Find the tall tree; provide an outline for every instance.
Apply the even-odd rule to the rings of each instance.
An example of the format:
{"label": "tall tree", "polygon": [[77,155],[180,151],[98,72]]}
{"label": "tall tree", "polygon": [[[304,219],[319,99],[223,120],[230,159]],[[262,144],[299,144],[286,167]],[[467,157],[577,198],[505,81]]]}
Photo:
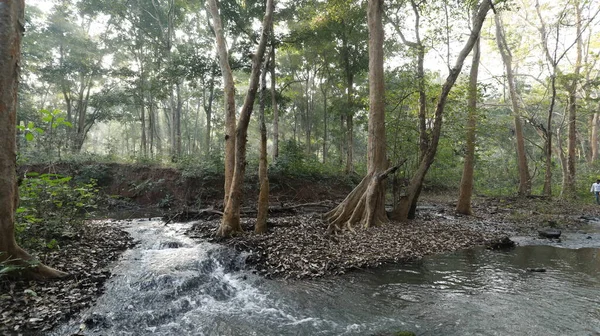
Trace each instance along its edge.
{"label": "tall tree", "polygon": [[576,198],[576,161],[577,131],[576,127],[577,117],[577,94],[578,92],[582,59],[582,26],[581,9],[579,0],[575,0],[573,4],[576,15],[576,57],[572,79],[567,86],[568,96],[568,126],[567,175],[563,182],[564,182],[561,195],[566,198]]}
{"label": "tall tree", "polygon": [[[478,93],[477,86],[480,56],[480,39],[478,38],[473,48],[468,91],[468,113],[466,129],[466,151],[464,161],[463,173],[461,179],[457,204],[456,211],[461,214],[472,215],[473,211],[471,205],[471,200],[473,189],[474,178],[475,146],[477,121],[478,117],[477,110],[477,105]],[[473,18],[477,14],[474,12]]]}
{"label": "tall tree", "polygon": [[[0,261],[9,261],[26,267],[34,258],[16,244],[14,233],[15,226],[15,215],[19,197],[16,175],[16,119],[17,97],[19,78],[19,64],[21,57],[21,41],[24,28],[24,0],[0,1],[0,150]],[[36,278],[50,278],[61,277],[67,274],[38,263],[33,268],[26,268],[27,275]]]}
{"label": "tall tree", "polygon": [[382,21],[383,5],[383,0],[368,0],[367,17],[369,36],[369,111],[368,134],[368,172],[359,185],[348,195],[344,201],[326,215],[329,222],[328,232],[338,231],[346,228],[352,230],[354,226],[359,225],[367,227],[381,224],[388,221],[385,209],[385,190],[384,179],[400,166],[397,166],[387,169],[385,125],[385,86],[383,61],[384,57],[383,49],[384,33]]}
{"label": "tall tree", "polygon": [[437,103],[434,115],[434,122],[429,145],[427,151],[420,161],[419,166],[410,181],[405,194],[394,207],[391,218],[402,221],[408,219],[410,213],[413,208],[422,186],[426,174],[434,160],[440,138],[443,118],[448,96],[460,73],[465,60],[478,40],[483,23],[491,6],[491,1],[487,0],[483,0],[478,6],[477,13],[473,21],[473,26],[468,39],[458,56],[455,65],[451,68],[448,76],[442,87]]}
{"label": "tall tree", "polygon": [[236,118],[235,95],[235,89],[231,67],[229,61],[229,52],[226,43],[224,31],[222,22],[218,7],[217,0],[207,0],[213,22],[212,26],[214,31],[220,68],[223,78],[225,101],[224,105],[225,109],[225,157],[224,206],[228,203],[235,164],[235,132]]}
{"label": "tall tree", "polygon": [[523,131],[520,98],[516,86],[513,70],[513,61],[512,54],[508,45],[500,15],[496,14],[495,18],[496,32],[496,41],[506,70],[506,74],[510,95],[514,121],[519,179],[518,194],[525,197],[531,193],[531,179],[529,171],[525,147],[525,143]]}
{"label": "tall tree", "polygon": [[[270,67],[269,64],[269,60],[272,60],[271,55],[267,55],[264,62],[263,69],[260,76],[259,118],[260,147],[259,152],[259,169],[258,174],[260,186],[258,201],[258,210],[255,228],[255,233],[265,233],[267,229],[267,220],[269,201],[269,183],[267,167],[268,163],[267,154],[267,136],[265,120],[266,88],[266,74]],[[273,48],[270,53],[274,52]]]}
{"label": "tall tree", "polygon": [[[242,108],[240,112],[240,117],[235,130],[235,150],[234,163],[233,174],[225,205],[223,219],[217,233],[220,236],[226,237],[242,231],[240,223],[240,206],[242,198],[242,188],[246,164],[246,153],[247,131],[256,95],[258,88],[262,62],[265,52],[274,9],[274,4],[273,0],[267,0],[265,8],[265,13],[262,24],[260,40],[256,52],[253,56],[249,87],[248,87]],[[216,6],[216,0],[209,0],[214,22],[219,15]],[[218,37],[217,28],[215,23],[215,31]],[[224,56],[220,52],[220,57]],[[227,58],[224,62],[229,62]]]}

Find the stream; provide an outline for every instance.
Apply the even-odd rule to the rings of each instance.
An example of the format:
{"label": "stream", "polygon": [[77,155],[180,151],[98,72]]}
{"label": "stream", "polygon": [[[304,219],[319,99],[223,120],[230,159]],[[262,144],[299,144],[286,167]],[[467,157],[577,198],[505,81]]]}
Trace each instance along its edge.
{"label": "stream", "polygon": [[[114,275],[106,284],[106,291],[93,306],[76,319],[56,329],[53,335],[59,336],[79,333],[88,335],[372,335],[383,332],[410,330],[419,335],[600,335],[600,236],[595,229],[565,237],[562,242],[548,244],[548,240],[520,238],[521,245],[509,251],[474,249],[427,257],[420,261],[351,273],[340,277],[307,281],[266,280],[244,268],[245,255],[223,246],[189,239],[183,234],[190,224],[170,224],[166,227],[161,220],[135,220],[126,223],[126,229],[139,244],[125,252],[112,271]],[[526,268],[544,268],[546,272],[528,272]]]}

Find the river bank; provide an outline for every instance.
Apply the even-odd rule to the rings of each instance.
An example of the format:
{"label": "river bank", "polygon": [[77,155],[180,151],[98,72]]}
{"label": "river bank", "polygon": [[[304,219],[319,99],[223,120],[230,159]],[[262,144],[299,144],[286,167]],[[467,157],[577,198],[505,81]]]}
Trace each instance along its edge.
{"label": "river bank", "polygon": [[68,273],[68,278],[41,282],[0,278],[0,335],[42,335],[60,323],[66,321],[94,303],[104,290],[104,284],[111,276],[111,264],[118,259],[123,251],[135,245],[129,235],[113,223],[105,221],[90,221],[71,238],[61,240],[58,249],[49,249],[29,250],[34,256],[45,264]]}
{"label": "river bank", "polygon": [[510,236],[527,236],[537,239],[538,229],[546,227],[574,231],[584,229],[588,218],[600,215],[600,207],[541,198],[480,198],[474,201],[475,216],[462,216],[454,212],[455,204],[444,196],[432,195],[420,203],[416,219],[402,223],[395,223],[367,229],[357,227],[355,232],[348,232],[338,235],[325,235],[327,223],[322,220],[323,211],[273,217],[268,220],[269,230],[266,234],[260,235],[252,233],[255,218],[242,218],[242,225],[247,233],[227,239],[214,237],[221,218],[197,221],[186,234],[193,238],[204,239],[229,246],[249,254],[247,261],[260,274],[269,278],[313,278],[339,275],[354,270],[377,267],[384,264],[416,260],[428,255],[442,253],[479,246],[492,246]]}

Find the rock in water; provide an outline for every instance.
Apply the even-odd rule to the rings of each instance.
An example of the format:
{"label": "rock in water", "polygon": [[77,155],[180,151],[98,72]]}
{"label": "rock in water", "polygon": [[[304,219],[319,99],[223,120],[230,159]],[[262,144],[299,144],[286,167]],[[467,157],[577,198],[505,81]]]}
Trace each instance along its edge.
{"label": "rock in water", "polygon": [[494,250],[508,249],[512,248],[516,246],[516,243],[506,236],[505,236],[501,238],[490,242],[486,245],[486,248]]}
{"label": "rock in water", "polygon": [[543,228],[538,230],[539,237],[543,238],[554,239],[559,238],[561,234],[561,230],[550,228]]}

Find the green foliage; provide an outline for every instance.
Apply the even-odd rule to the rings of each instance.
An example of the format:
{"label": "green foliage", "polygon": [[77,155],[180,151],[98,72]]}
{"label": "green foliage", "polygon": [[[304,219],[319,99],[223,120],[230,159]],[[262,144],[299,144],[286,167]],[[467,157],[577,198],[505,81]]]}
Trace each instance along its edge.
{"label": "green foliage", "polygon": [[66,177],[55,174],[45,174],[29,173],[19,186],[20,199],[20,205],[17,211],[15,231],[17,240],[20,245],[27,247],[45,247],[51,249],[58,248],[60,240],[72,236],[82,224],[87,215],[88,211],[96,207],[96,182],[92,180],[76,183],[70,177]]}
{"label": "green foliage", "polygon": [[[14,264],[15,259],[6,259],[8,260],[0,261],[0,279],[15,271],[21,270],[24,267]],[[0,257],[2,257],[3,252],[0,252]]]}
{"label": "green foliage", "polygon": [[184,156],[177,162],[177,167],[182,173],[182,177],[186,178],[189,177],[203,177],[222,176],[224,171],[224,157],[222,152],[214,150],[210,152],[208,156],[201,155],[195,156]]}
{"label": "green foliage", "polygon": [[17,125],[17,129],[23,133],[26,140],[29,141],[33,141],[35,136],[33,135],[36,134],[43,134],[44,130],[40,128],[35,126],[34,122],[29,122],[27,126]]}
{"label": "green foliage", "polygon": [[311,155],[307,155],[305,150],[300,144],[293,140],[289,140],[281,144],[279,156],[270,168],[269,170],[271,174],[278,175],[300,177],[330,176],[339,174],[341,168],[319,162],[315,156]]}

